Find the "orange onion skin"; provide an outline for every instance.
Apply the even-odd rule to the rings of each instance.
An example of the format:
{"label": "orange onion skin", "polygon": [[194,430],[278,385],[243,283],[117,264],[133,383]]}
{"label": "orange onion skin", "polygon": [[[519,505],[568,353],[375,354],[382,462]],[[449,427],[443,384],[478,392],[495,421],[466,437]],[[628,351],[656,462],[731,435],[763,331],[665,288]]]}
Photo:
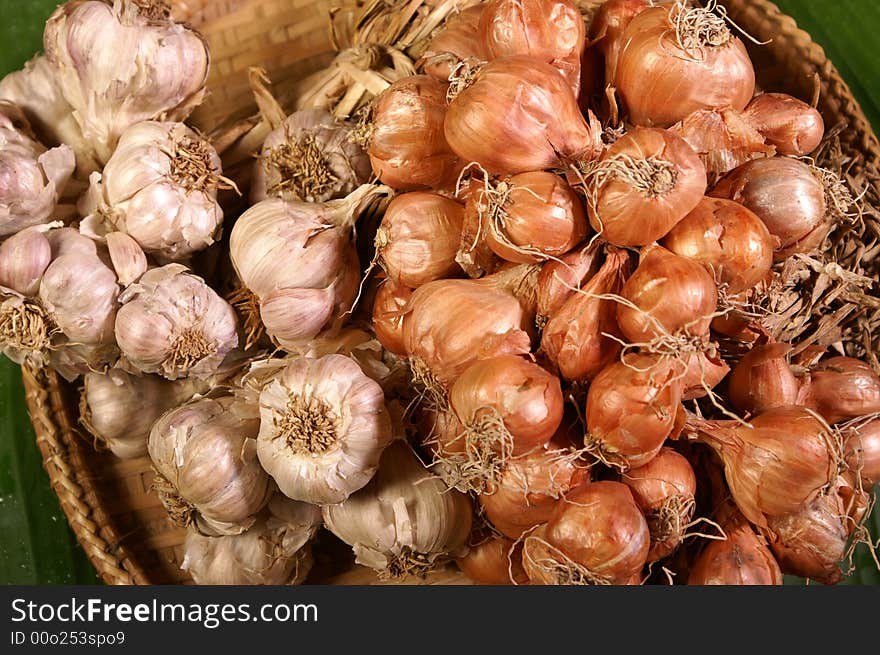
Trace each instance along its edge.
{"label": "orange onion skin", "polygon": [[799,156],[807,155],[818,147],[824,135],[825,129],[823,118],[815,108],[792,96],[780,93],[763,93],[756,96],[745,109],[744,115],[763,136],[769,144],[775,146],[777,153],[782,155]]}
{"label": "orange onion skin", "polygon": [[444,25],[431,40],[417,63],[424,73],[442,82],[447,82],[460,61],[471,59],[478,61],[487,60],[488,56],[479,37],[479,24],[484,8],[482,3],[462,10],[448,19]]}
{"label": "orange onion skin", "polygon": [[[501,208],[503,215],[497,227],[490,225],[486,236],[487,244],[493,252],[507,261],[517,263],[536,263],[567,253],[587,236],[588,226],[584,209],[581,200],[565,180],[553,173],[545,171],[537,171],[514,175],[501,183],[509,192]],[[469,201],[476,203],[478,212],[488,212],[490,200],[482,189],[478,188],[469,195]]]}
{"label": "orange onion skin", "polygon": [[707,389],[714,389],[727,375],[731,371],[729,366],[720,355],[703,352],[690,354],[685,361],[686,369],[682,381],[683,386],[682,401],[697,399],[708,395]]}
{"label": "orange onion skin", "polygon": [[465,429],[452,409],[439,410],[422,404],[418,407],[416,415],[416,424],[421,444],[435,460],[445,458],[451,455],[460,455],[466,452],[465,443],[461,436]]}
{"label": "orange onion skin", "polygon": [[728,383],[728,398],[735,409],[744,414],[759,414],[769,409],[796,404],[800,384],[784,356],[792,349],[789,344],[779,343],[757,344],[744,355],[734,367]]}
{"label": "orange onion skin", "polygon": [[498,585],[527,584],[528,580],[522,567],[521,558],[521,546],[515,544],[513,540],[505,537],[492,536],[471,547],[465,556],[456,559],[456,563],[463,573],[474,583],[482,585]]}
{"label": "orange onion skin", "polygon": [[442,278],[459,277],[462,271],[455,258],[458,249],[464,214],[464,205],[449,198],[432,192],[414,191],[395,196],[388,205],[377,233],[376,240],[381,259],[382,266],[390,280],[399,285],[415,288],[425,283]]}
{"label": "orange onion skin", "polygon": [[587,208],[591,226],[608,242],[618,246],[644,246],[663,237],[700,202],[706,190],[707,180],[705,167],[697,155],[683,139],[665,130],[635,127],[609,147],[601,161],[609,161],[623,157],[639,160],[655,159],[671,164],[673,186],[667,190],[665,185],[654,189],[639,189],[630,182],[618,176],[613,177],[596,190],[595,202],[587,201]]}
{"label": "orange onion skin", "polygon": [[786,156],[752,160],[738,167],[721,179],[708,195],[719,198],[726,198],[740,203],[756,214],[765,224],[771,234],[779,240],[776,250],[783,250],[792,246],[824,223],[826,206],[823,185],[813,174],[807,164]]}
{"label": "orange onion skin", "polygon": [[830,423],[837,423],[846,419],[869,415],[880,411],[880,379],[868,363],[855,358],[840,356],[824,360],[810,370],[807,381],[803,385],[798,399],[799,403],[812,408],[820,414]]}
{"label": "orange onion skin", "polygon": [[457,378],[450,391],[450,404],[463,424],[470,425],[483,411],[493,411],[500,417],[513,438],[513,455],[521,454],[547,443],[559,427],[563,416],[564,402],[559,379],[536,364],[516,355],[502,355],[497,357],[475,361]]}
{"label": "orange onion skin", "polygon": [[395,284],[387,278],[377,290],[374,300],[371,325],[376,337],[385,349],[397,355],[406,355],[406,350],[403,335],[403,326],[406,306],[412,294],[413,289]]}
{"label": "orange onion skin", "polygon": [[700,109],[729,107],[741,111],[753,97],[755,86],[755,72],[743,43],[733,35],[725,45],[705,48],[705,56],[702,61],[694,61],[675,43],[674,28],[669,19],[671,5],[648,8],[635,16],[625,30],[614,79],[616,87],[633,125],[667,127]]}
{"label": "orange onion skin", "polygon": [[[514,295],[485,283],[484,278],[480,280],[439,280],[425,284],[415,290],[407,306],[407,314],[404,320],[404,343],[411,360],[417,358],[426,365],[440,382],[448,385],[472,363],[478,360],[505,354],[527,354],[531,348],[530,326],[531,317]],[[468,317],[464,323],[461,317]]]}
{"label": "orange onion skin", "polygon": [[721,175],[752,159],[760,157],[773,157],[777,152],[775,147],[766,143],[763,135],[757,131],[742,113],[729,108],[697,110],[668,129],[681,137],[699,154],[706,167],[709,179],[714,182]]}
{"label": "orange onion skin", "polygon": [[767,517],[787,514],[797,511],[810,502],[837,477],[837,464],[836,447],[824,423],[806,408],[798,406],[788,406],[770,409],[750,419],[750,426],[734,421],[707,421],[689,418],[687,429],[718,452],[723,460],[726,479],[736,505],[750,522],[761,528],[767,528]]}
{"label": "orange onion skin", "polygon": [[552,65],[529,56],[515,55],[495,59],[479,70],[472,84],[458,94],[449,105],[444,124],[446,140],[461,160],[478,163],[491,174],[502,175],[528,172],[563,166],[563,159],[591,160],[601,153],[601,129],[597,122],[591,125],[587,123],[566,80]]}
{"label": "orange onion skin", "polygon": [[467,185],[462,191],[460,195],[465,204],[463,222],[458,251],[456,255],[456,261],[470,278],[478,278],[494,272],[504,261],[496,255],[488,245],[488,222],[485,212],[481,211],[482,203],[476,201],[480,191],[478,181],[468,181]]}
{"label": "orange onion skin", "polygon": [[697,206],[664,237],[661,244],[675,254],[701,262],[712,272],[719,283],[727,285],[727,292],[737,294],[752,287],[765,277],[773,264],[774,241],[764,223],[752,212],[738,203],[720,198],[704,197]]}
{"label": "orange onion skin", "polygon": [[687,585],[781,585],[783,581],[782,573],[778,564],[770,550],[742,517],[735,521],[726,522],[723,527],[727,536],[727,540],[710,540],[691,565],[687,580]]}
{"label": "orange onion skin", "polygon": [[615,72],[625,30],[634,17],[650,6],[648,0],[608,0],[601,5],[594,16],[590,25],[589,38],[603,55],[606,84],[610,84],[615,78]]}
{"label": "orange onion skin", "polygon": [[526,531],[549,520],[557,503],[569,490],[590,481],[589,468],[575,457],[571,448],[566,443],[567,435],[560,439],[555,438],[542,447],[509,460],[497,483],[490,485],[489,489],[478,498],[486,516],[497,530],[509,538],[517,539]]}
{"label": "orange onion skin", "polygon": [[565,77],[575,97],[579,94],[581,56],[585,47],[586,33],[585,23],[577,6],[570,0],[491,0],[485,4],[479,24],[479,35],[481,46],[491,59],[512,55],[528,55],[549,63]]}
{"label": "orange onion skin", "polygon": [[447,143],[443,131],[444,120],[447,113],[446,85],[426,75],[416,75],[397,80],[376,99],[373,112],[373,127],[367,151],[375,174],[385,184],[399,190],[413,190],[423,188],[444,189],[454,185],[463,166]]}
{"label": "orange onion skin", "polygon": [[648,342],[666,333],[673,334],[681,330],[695,336],[703,335],[708,331],[717,303],[717,292],[714,279],[700,263],[678,255],[660,246],[653,245],[642,249],[639,265],[624,285],[620,295],[639,309],[620,303],[617,307],[617,320],[622,333],[633,343]]}
{"label": "orange onion skin", "polygon": [[650,546],[650,536],[646,520],[626,485],[612,481],[601,481],[583,484],[569,492],[564,501],[558,503],[549,521],[524,538],[523,567],[533,584],[558,584],[559,580],[549,571],[534,564],[542,557],[553,556],[554,550],[548,549],[541,541],[545,542],[596,577],[615,585],[625,584],[643,569]]}
{"label": "orange onion skin", "polygon": [[543,264],[537,280],[537,311],[539,318],[547,319],[553,316],[577,290],[597,273],[600,263],[599,253],[598,249],[589,245],[585,245],[563,255],[556,260],[549,260]]}
{"label": "orange onion skin", "polygon": [[[677,548],[683,537],[684,527],[692,518],[697,481],[693,468],[685,457],[669,447],[663,447],[658,454],[645,465],[631,469],[623,475],[621,481],[629,487],[637,504],[646,516],[652,540],[647,562],[654,562],[667,556]],[[679,521],[679,530],[675,531],[664,525],[664,513],[677,512]]]}
{"label": "orange onion skin", "polygon": [[625,357],[625,361],[617,361],[605,367],[592,382],[587,393],[586,409],[587,443],[597,445],[602,453],[622,470],[644,465],[657,455],[673,428],[681,399],[682,383],[674,365],[654,355],[632,354]]}
{"label": "orange onion skin", "polygon": [[541,336],[540,353],[556,366],[561,376],[568,381],[590,380],[618,357],[621,347],[619,342],[605,335],[622,336],[617,326],[614,301],[600,298],[599,295],[619,293],[630,270],[629,259],[625,251],[611,248],[598,273],[587,282],[579,292],[574,292],[552,316],[544,327]]}
{"label": "orange onion skin", "polygon": [[845,444],[845,454],[847,466],[854,472],[861,476],[864,486],[869,487],[880,481],[880,419],[874,419],[859,427],[853,429]]}

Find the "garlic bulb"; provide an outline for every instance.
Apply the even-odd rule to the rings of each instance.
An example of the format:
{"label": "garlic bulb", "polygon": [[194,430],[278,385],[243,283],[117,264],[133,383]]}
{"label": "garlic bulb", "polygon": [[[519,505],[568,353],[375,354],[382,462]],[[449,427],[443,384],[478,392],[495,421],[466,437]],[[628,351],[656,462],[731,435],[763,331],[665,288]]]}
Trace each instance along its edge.
{"label": "garlic bulb", "polygon": [[39,288],[40,281],[52,258],[52,250],[49,242],[44,234],[45,230],[42,225],[22,230],[0,243],[0,287],[4,287],[26,296],[35,296]]}
{"label": "garlic bulb", "polygon": [[156,472],[153,486],[173,521],[184,526],[192,526],[197,530],[208,535],[239,534],[251,526],[271,495],[270,481],[257,459],[255,438],[259,428],[259,421],[252,409],[231,395],[196,399],[164,414],[154,423],[149,436],[148,451]]}
{"label": "garlic bulb", "polygon": [[69,105],[63,95],[56,79],[55,71],[44,55],[40,54],[28,61],[21,70],[12,72],[0,80],[0,99],[13,103],[23,111],[39,141],[47,146],[68,145],[75,152],[78,175],[85,179],[93,171],[98,170],[100,166],[92,144],[86,141]]}
{"label": "garlic bulb", "polygon": [[249,529],[241,534],[216,537],[202,535],[192,529],[188,531],[184,548],[184,558],[180,568],[190,573],[195,583],[202,585],[295,585],[303,582],[313,564],[310,543],[321,523],[321,511],[316,506],[290,500],[280,494],[274,494],[266,509]]}
{"label": "garlic bulb", "polygon": [[192,398],[194,394],[207,391],[207,385],[198,381],[187,379],[171,382],[154,375],[135,376],[119,369],[111,369],[106,373],[92,372],[86,373],[80,397],[80,422],[96,440],[104,444],[113,454],[122,459],[131,459],[146,455],[149,436],[153,424],[161,415]]}
{"label": "garlic bulb", "polygon": [[378,473],[368,485],[341,503],[323,507],[325,527],[353,548],[358,563],[381,572],[383,576],[394,578],[410,574],[423,575],[450,558],[464,555],[467,550],[467,540],[473,520],[471,502],[467,495],[448,487],[446,483],[426,469],[405,441],[398,440],[388,447],[382,457]]}
{"label": "garlic bulb", "polygon": [[116,317],[115,332],[119,347],[129,364],[146,373],[157,373],[170,380],[190,376],[204,378],[216,373],[226,356],[238,346],[237,320],[233,308],[199,277],[180,264],[168,264],[150,270],[143,275],[138,282],[129,286],[120,297],[121,306]]}
{"label": "garlic bulb", "polygon": [[69,104],[85,138],[93,145],[99,163],[107,162],[121,134],[133,123],[159,118],[173,121],[184,120],[204,97],[210,58],[206,42],[196,31],[171,19],[168,6],[161,0],[72,0],[60,6],[47,21],[43,41],[46,57],[54,71],[63,96]]}
{"label": "garlic bulb", "polygon": [[67,145],[47,150],[32,138],[29,125],[19,107],[0,100],[0,237],[12,234],[26,227],[48,222],[52,217],[61,194],[75,167],[74,153]]}
{"label": "garlic bulb", "polygon": [[[259,403],[261,424],[257,441],[257,451],[260,462],[284,494],[290,498],[316,504],[338,503],[368,483],[376,471],[381,453],[392,439],[392,427],[381,386],[366,375],[353,358],[338,354],[330,354],[318,358],[300,357],[289,360],[260,384]],[[259,376],[261,366],[281,364],[278,359],[252,365],[253,376]]]}
{"label": "garlic bulb", "polygon": [[324,203],[286,202],[277,198],[267,199],[251,207],[238,218],[230,234],[230,256],[235,270],[244,287],[238,293],[234,302],[245,310],[248,345],[257,339],[262,329],[280,346],[291,349],[313,338],[351,308],[357,294],[360,278],[359,260],[352,237],[352,228],[361,213],[373,203],[383,202],[392,192],[385,186],[362,185],[345,198]]}
{"label": "garlic bulb", "polygon": [[133,237],[144,251],[166,261],[184,261],[191,255],[210,246],[219,235],[224,214],[217,200],[218,187],[230,187],[220,175],[221,165],[220,158],[210,143],[182,123],[145,121],[131,126],[122,134],[117,147],[101,173],[91,173],[89,190],[79,205],[80,214],[86,217],[80,225],[81,231],[91,237],[102,237],[109,231],[118,230]]}
{"label": "garlic bulb", "polygon": [[339,121],[325,109],[311,108],[297,111],[289,116],[265,138],[259,157],[254,166],[254,173],[251,185],[251,203],[255,204],[269,197],[310,202],[322,202],[343,197],[371,179],[372,169],[369,158],[362,148],[352,139],[353,126],[347,122]]}

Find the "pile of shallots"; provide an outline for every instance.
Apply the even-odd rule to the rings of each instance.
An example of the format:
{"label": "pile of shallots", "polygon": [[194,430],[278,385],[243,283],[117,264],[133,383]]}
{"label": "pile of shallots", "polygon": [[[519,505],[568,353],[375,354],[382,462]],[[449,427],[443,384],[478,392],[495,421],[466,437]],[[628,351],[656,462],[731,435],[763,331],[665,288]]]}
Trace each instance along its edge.
{"label": "pile of shallots", "polygon": [[473,582],[489,584],[780,584],[784,573],[834,584],[847,572],[854,547],[871,539],[863,525],[880,472],[880,378],[870,364],[809,343],[778,343],[761,321],[784,262],[816,252],[851,209],[845,185],[809,158],[825,136],[822,118],[812,106],[790,96],[756,90],[754,65],[722,6],[612,0],[585,14],[573,0],[467,0],[436,30],[413,75],[395,81],[357,115],[341,120],[320,106],[286,113],[253,70],[250,83],[269,131],[248,174],[233,180],[223,174],[223,152],[184,122],[203,98],[211,58],[205,40],[157,0],[75,0],[60,6],[46,24],[43,53],[0,82],[0,347],[15,362],[51,368],[81,389],[80,422],[101,447],[121,458],[149,457],[155,473],[152,489],[174,522],[187,530],[181,565],[198,584],[299,584],[307,579],[323,545],[339,540],[382,579],[421,577],[454,562]]}

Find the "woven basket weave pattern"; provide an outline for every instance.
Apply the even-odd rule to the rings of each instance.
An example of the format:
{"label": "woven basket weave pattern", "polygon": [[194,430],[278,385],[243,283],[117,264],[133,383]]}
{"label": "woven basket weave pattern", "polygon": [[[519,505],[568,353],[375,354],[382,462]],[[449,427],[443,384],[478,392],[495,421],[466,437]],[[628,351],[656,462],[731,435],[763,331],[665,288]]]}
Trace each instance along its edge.
{"label": "woven basket weave pattern", "polygon": [[[46,469],[70,524],[102,579],[109,584],[166,584],[190,581],[180,567],[184,531],[169,523],[156,495],[150,492],[151,468],[147,457],[125,462],[98,450],[78,425],[77,386],[66,384],[53,371],[23,369],[27,402]],[[213,56],[207,101],[194,113],[191,122],[208,133],[222,122],[251,115],[255,110],[247,78],[248,66],[265,66],[276,90],[283,90],[327,64],[333,56],[330,38],[330,10],[355,13],[357,0],[183,0],[173,3],[175,17],[195,25],[208,39]],[[762,88],[786,92],[809,101],[819,86],[819,107],[829,127],[845,121],[849,128],[841,135],[841,145],[856,169],[877,167],[880,145],[848,87],[820,47],[787,16],[766,0],[726,0],[730,18],[759,41],[771,41],[766,45],[750,47]],[[311,579],[325,583],[377,583],[374,573],[353,566],[343,554],[323,554],[318,549],[316,571]],[[429,583],[466,583],[462,575],[451,568],[430,578]]]}

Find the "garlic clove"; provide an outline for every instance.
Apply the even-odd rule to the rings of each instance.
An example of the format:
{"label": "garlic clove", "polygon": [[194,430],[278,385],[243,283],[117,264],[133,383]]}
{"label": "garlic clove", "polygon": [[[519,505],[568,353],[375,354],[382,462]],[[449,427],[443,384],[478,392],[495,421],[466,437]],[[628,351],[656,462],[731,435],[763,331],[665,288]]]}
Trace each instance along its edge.
{"label": "garlic clove", "polygon": [[6,239],[0,246],[0,286],[6,287],[26,296],[35,296],[39,288],[40,279],[51,261],[51,245],[39,228],[28,228]]}
{"label": "garlic clove", "polygon": [[146,271],[148,267],[146,256],[136,241],[129,236],[121,232],[111,232],[106,238],[108,252],[119,282],[123,287],[127,287],[141,277]]}

